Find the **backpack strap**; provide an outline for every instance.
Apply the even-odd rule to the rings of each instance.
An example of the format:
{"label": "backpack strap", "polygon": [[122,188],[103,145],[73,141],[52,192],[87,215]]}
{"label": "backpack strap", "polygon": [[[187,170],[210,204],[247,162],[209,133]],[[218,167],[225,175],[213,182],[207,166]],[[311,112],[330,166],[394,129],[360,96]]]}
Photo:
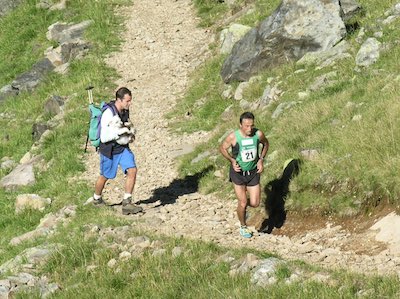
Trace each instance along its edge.
{"label": "backpack strap", "polygon": [[110,108],[113,114],[113,116],[117,115],[118,114],[117,107],[116,109],[114,102],[116,101],[110,101],[109,103],[105,103],[102,108],[102,112],[104,112],[106,109]]}

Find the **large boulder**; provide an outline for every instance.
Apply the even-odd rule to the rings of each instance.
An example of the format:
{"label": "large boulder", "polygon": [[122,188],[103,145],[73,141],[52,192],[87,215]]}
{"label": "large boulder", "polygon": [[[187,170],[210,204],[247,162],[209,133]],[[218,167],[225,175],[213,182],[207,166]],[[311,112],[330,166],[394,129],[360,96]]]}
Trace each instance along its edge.
{"label": "large boulder", "polygon": [[228,83],[234,80],[242,81],[246,81],[252,76],[263,69],[273,67],[291,60],[296,60],[300,58],[308,52],[323,51],[329,49],[342,40],[346,33],[346,28],[341,16],[342,12],[338,0],[283,0],[277,9],[257,27],[250,30],[240,41],[235,44],[231,53],[224,62],[221,73],[224,82]]}

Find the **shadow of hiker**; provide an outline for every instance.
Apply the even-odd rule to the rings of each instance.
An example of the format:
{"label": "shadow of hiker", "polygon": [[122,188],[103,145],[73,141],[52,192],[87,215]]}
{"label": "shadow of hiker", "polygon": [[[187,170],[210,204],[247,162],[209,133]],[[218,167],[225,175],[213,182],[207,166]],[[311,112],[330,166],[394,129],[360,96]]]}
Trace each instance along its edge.
{"label": "shadow of hiker", "polygon": [[300,170],[300,166],[301,162],[297,159],[292,159],[283,170],[282,176],[278,179],[273,180],[268,183],[264,189],[264,191],[266,194],[265,207],[268,217],[268,218],[263,221],[261,226],[258,231],[261,232],[270,234],[275,227],[278,228],[282,227],[286,219],[285,201],[287,196],[289,193],[289,185],[291,180],[298,174]]}
{"label": "shadow of hiker", "polygon": [[137,204],[148,204],[160,201],[160,204],[156,206],[162,206],[167,204],[171,204],[175,203],[177,198],[182,195],[196,192],[198,189],[199,180],[209,172],[215,168],[212,166],[208,166],[200,172],[193,175],[187,176],[182,179],[175,179],[171,182],[169,186],[159,188],[153,191],[153,195],[149,198],[145,200],[138,201]]}

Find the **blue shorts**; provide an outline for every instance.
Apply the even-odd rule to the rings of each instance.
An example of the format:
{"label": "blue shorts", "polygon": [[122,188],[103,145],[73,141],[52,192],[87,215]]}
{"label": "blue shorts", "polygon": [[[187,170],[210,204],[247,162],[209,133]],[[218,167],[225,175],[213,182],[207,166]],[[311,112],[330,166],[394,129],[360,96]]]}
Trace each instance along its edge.
{"label": "blue shorts", "polygon": [[112,160],[100,153],[100,174],[108,179],[112,179],[116,177],[119,165],[120,165],[125,175],[128,168],[136,168],[135,157],[133,153],[130,149],[126,148],[122,153],[118,154],[112,156]]}

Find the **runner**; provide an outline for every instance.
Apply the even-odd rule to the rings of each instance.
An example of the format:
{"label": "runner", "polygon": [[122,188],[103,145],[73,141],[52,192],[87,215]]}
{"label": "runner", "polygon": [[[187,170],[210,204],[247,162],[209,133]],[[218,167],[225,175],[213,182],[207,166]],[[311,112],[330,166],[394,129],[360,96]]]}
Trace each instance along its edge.
{"label": "runner", "polygon": [[[254,123],[255,116],[250,112],[245,112],[240,117],[240,125],[239,129],[229,134],[222,143],[219,148],[221,153],[231,164],[229,174],[230,180],[233,184],[235,193],[238,199],[237,214],[241,225],[240,230],[240,235],[246,238],[252,238],[252,232],[247,228],[246,221],[246,209],[249,204],[252,207],[258,207],[260,202],[261,193],[260,176],[264,169],[263,162],[269,147],[269,143],[263,132],[255,128]],[[231,147],[231,154],[227,151]],[[249,201],[247,198],[247,191],[249,194]]]}

